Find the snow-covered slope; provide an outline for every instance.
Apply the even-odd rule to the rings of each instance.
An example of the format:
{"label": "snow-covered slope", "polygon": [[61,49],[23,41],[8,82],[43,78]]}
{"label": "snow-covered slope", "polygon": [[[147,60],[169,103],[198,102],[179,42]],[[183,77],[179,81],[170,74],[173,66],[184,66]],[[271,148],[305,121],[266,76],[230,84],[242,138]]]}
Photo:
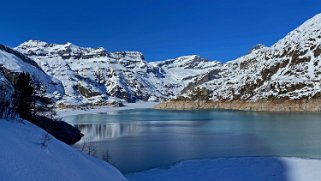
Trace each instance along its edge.
{"label": "snow-covered slope", "polygon": [[165,61],[149,63],[145,61],[142,53],[130,51],[111,53],[102,48],[85,48],[74,45],[70,43],[60,44],[52,44],[40,41],[31,40],[21,44],[15,49],[34,59],[45,72],[61,81],[64,86],[66,94],[62,102],[67,104],[84,103],[95,103],[109,100],[108,97],[123,99],[129,102],[133,102],[137,100],[155,100],[162,98],[174,97],[178,94],[190,83],[200,79],[208,73],[218,68],[222,65],[217,62],[210,62],[198,56],[187,56]]}
{"label": "snow-covered slope", "polygon": [[249,54],[229,62],[223,65],[227,68],[221,72],[221,78],[204,83],[199,87],[205,87],[213,93],[212,100],[243,100],[254,101],[264,99],[292,99],[313,98],[320,97],[321,93],[320,85],[321,81],[321,14],[320,14],[307,21],[302,25],[290,33],[285,37],[270,47],[259,46]]}
{"label": "snow-covered slope", "polygon": [[107,163],[82,153],[63,143],[50,136],[50,140],[47,147],[40,146],[43,142],[45,133],[44,131],[28,122],[24,121],[10,120],[0,119],[0,153],[1,157],[0,162],[0,180],[12,181],[17,180],[51,180],[55,181],[60,180],[70,181],[79,180],[113,180],[117,181],[126,180],[119,171]]}

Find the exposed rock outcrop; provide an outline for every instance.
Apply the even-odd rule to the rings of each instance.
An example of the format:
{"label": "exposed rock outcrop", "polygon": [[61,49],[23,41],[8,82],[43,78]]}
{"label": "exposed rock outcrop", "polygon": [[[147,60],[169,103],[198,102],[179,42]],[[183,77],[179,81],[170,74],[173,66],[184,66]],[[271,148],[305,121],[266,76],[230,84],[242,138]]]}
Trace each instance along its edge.
{"label": "exposed rock outcrop", "polygon": [[181,110],[202,109],[223,109],[232,110],[255,111],[260,111],[283,112],[321,112],[321,99],[315,99],[307,100],[301,99],[303,100],[284,100],[262,101],[250,102],[231,100],[233,101],[176,101],[164,102],[159,104],[154,108],[157,109]]}
{"label": "exposed rock outcrop", "polygon": [[84,135],[76,128],[69,124],[63,121],[58,121],[52,120],[48,118],[44,117],[39,117],[39,116],[33,119],[32,122],[33,123],[43,129],[59,140],[66,143],[70,145],[75,143],[79,141]]}

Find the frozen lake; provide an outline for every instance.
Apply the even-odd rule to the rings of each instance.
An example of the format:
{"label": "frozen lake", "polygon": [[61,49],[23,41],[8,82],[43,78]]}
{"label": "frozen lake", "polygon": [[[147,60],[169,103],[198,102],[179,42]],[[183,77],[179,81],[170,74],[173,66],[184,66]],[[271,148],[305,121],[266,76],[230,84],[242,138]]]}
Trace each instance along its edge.
{"label": "frozen lake", "polygon": [[[85,135],[84,140],[92,145],[95,150],[95,156],[104,159],[110,157],[111,163],[124,173],[135,172],[149,169],[157,167],[167,167],[179,161],[185,160],[206,158],[229,157],[258,156],[290,156],[310,158],[321,158],[321,113],[274,113],[252,112],[218,110],[176,111],[145,109],[135,109],[133,110],[122,110],[110,112],[102,114],[87,114],[64,117],[64,120],[77,126]],[[81,147],[83,143],[79,142],[74,147]]]}

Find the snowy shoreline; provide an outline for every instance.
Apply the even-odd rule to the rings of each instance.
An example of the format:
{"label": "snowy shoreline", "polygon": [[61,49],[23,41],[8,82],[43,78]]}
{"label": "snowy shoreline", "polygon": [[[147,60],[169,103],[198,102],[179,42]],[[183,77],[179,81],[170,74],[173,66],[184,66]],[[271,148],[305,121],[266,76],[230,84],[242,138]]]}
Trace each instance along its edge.
{"label": "snowy shoreline", "polygon": [[85,114],[95,114],[104,113],[112,111],[117,111],[135,109],[145,109],[152,108],[158,104],[160,103],[158,102],[138,102],[136,103],[125,103],[124,106],[120,107],[104,106],[97,106],[92,109],[57,109],[57,113],[58,117],[63,117],[76,115]]}
{"label": "snowy shoreline", "polygon": [[171,166],[170,168],[165,169],[157,168],[145,171],[127,174],[126,176],[128,180],[133,181],[137,180],[142,181],[180,180],[189,181],[199,181],[197,180],[206,181],[218,180],[223,181],[239,181],[243,180],[252,181],[268,180],[277,181],[321,181],[321,172],[319,171],[321,167],[321,160],[304,158],[290,157],[235,157],[233,158],[202,159],[183,161]]}

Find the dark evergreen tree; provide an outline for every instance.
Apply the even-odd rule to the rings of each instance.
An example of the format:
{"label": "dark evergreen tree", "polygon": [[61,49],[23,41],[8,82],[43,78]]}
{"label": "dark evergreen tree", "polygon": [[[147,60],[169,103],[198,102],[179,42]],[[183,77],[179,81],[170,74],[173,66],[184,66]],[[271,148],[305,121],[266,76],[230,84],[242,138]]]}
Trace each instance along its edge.
{"label": "dark evergreen tree", "polygon": [[38,103],[43,101],[42,93],[43,95],[45,92],[44,88],[42,86],[39,82],[37,82],[35,77],[34,76],[31,83],[32,89],[33,87],[32,98],[32,116],[34,119],[41,110],[42,112],[43,107],[47,106],[45,104]]}
{"label": "dark evergreen tree", "polygon": [[14,101],[14,105],[15,111],[19,114],[21,118],[28,120],[31,120],[32,118],[32,113],[33,93],[32,80],[29,73],[20,73],[14,86],[15,86]]}

